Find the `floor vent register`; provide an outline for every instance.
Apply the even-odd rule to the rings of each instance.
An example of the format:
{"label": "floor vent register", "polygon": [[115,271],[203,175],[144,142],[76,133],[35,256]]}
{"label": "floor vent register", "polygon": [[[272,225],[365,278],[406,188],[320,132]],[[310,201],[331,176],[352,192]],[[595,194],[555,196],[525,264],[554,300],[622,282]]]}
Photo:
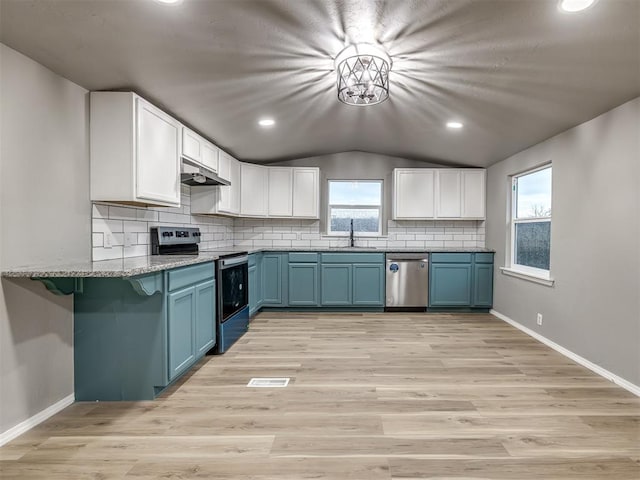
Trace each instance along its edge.
{"label": "floor vent register", "polygon": [[247,387],[277,388],[285,387],[288,385],[290,378],[252,378],[247,385]]}

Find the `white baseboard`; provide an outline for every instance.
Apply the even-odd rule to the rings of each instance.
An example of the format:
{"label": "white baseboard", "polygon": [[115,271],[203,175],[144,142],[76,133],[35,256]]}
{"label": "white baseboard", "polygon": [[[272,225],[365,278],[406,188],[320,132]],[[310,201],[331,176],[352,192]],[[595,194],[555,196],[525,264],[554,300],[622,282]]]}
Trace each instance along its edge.
{"label": "white baseboard", "polygon": [[4,432],[0,434],[0,447],[26,432],[75,402],[75,394],[71,394],[33,416]]}
{"label": "white baseboard", "polygon": [[497,311],[492,309],[490,313],[500,319],[511,325],[570,359],[594,372],[595,373],[614,383],[637,396],[640,396],[640,386],[634,384],[613,373],[556,343],[550,340],[536,332],[524,326],[503,314]]}

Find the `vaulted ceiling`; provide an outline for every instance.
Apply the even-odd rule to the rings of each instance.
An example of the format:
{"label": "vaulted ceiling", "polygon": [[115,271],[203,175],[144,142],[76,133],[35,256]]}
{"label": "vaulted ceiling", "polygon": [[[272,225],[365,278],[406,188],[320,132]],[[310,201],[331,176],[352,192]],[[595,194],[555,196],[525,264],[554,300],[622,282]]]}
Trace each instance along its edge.
{"label": "vaulted ceiling", "polygon": [[[153,0],[0,0],[0,41],[89,90],[132,89],[165,109],[242,160],[266,162],[355,150],[449,164],[486,166],[640,95],[640,2],[636,0],[601,0],[588,10],[577,14],[560,13],[554,0],[185,0],[172,7]],[[360,107],[346,106],[337,100],[333,59],[346,45],[358,42],[379,42],[393,59],[389,100],[376,106]],[[270,129],[259,128],[256,120],[269,115],[278,123]],[[462,131],[448,131],[444,124],[453,118],[466,124]]]}

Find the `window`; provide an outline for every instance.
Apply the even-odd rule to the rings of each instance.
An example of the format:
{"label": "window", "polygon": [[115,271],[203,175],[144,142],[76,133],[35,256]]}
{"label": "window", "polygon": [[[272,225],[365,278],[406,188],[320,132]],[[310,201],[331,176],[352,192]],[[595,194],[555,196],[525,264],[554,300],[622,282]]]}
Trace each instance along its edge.
{"label": "window", "polygon": [[512,178],[511,248],[511,269],[529,275],[549,280],[550,266],[550,245],[552,202],[552,171],[551,164],[543,167],[517,175]]}
{"label": "window", "polygon": [[328,219],[328,235],[349,235],[351,220],[353,220],[354,234],[361,236],[381,236],[382,181],[356,181],[330,180],[328,187],[329,192]]}

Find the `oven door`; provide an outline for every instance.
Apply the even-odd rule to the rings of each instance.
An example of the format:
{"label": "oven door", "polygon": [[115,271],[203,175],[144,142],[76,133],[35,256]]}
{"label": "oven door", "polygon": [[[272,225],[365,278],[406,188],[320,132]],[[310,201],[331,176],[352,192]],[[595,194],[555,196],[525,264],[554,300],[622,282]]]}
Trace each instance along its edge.
{"label": "oven door", "polygon": [[220,304],[221,322],[225,322],[229,318],[248,305],[248,257],[244,255],[219,260],[219,272]]}

